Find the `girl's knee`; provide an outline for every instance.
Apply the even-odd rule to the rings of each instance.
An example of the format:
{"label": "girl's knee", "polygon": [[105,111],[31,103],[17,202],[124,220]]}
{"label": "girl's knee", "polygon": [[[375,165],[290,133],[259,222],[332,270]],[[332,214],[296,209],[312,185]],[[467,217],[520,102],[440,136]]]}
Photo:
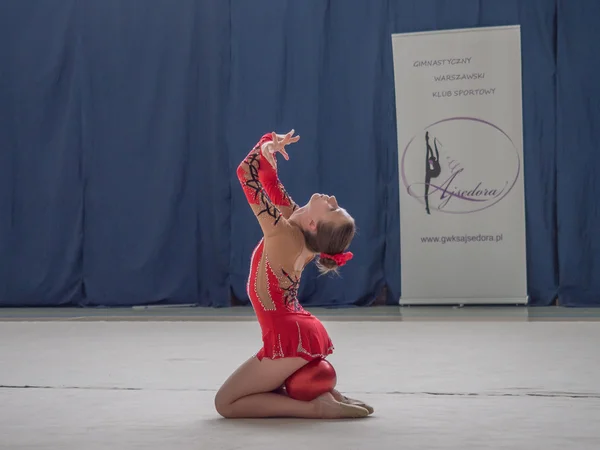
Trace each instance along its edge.
{"label": "girl's knee", "polygon": [[215,396],[214,401],[214,405],[216,410],[218,414],[225,418],[232,418],[232,409],[231,407],[232,403],[223,393],[220,389]]}

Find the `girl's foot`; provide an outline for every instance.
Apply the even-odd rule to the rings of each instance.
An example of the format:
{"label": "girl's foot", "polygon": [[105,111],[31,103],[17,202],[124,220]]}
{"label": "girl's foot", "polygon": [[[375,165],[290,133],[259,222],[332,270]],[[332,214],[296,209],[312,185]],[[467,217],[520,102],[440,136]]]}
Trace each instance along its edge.
{"label": "girl's foot", "polygon": [[369,414],[373,414],[375,408],[359,400],[352,399],[347,397],[343,395],[337,390],[333,389],[331,393],[336,401],[351,405],[359,406],[367,410]]}
{"label": "girl's foot", "polygon": [[365,417],[369,415],[369,411],[361,406],[346,403],[337,401],[331,393],[326,393],[311,402],[314,404],[317,411],[318,416],[325,419],[357,418]]}

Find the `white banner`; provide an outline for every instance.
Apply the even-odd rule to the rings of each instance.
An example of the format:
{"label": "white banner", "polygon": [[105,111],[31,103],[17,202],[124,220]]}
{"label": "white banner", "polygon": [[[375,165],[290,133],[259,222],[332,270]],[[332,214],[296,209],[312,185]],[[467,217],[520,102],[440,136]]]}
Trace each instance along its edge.
{"label": "white banner", "polygon": [[511,26],[392,35],[395,82],[399,156],[402,304],[527,304],[527,284],[523,169],[521,51],[519,26]]}

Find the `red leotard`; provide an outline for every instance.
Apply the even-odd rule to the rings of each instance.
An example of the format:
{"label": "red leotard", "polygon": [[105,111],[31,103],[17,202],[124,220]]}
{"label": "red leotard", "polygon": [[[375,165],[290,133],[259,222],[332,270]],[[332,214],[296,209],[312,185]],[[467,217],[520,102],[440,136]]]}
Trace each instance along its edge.
{"label": "red leotard", "polygon": [[334,347],[325,328],[317,318],[303,309],[298,300],[297,295],[302,270],[296,272],[294,265],[304,248],[304,236],[299,228],[287,221],[291,214],[298,207],[287,193],[278,178],[276,170],[262,154],[262,145],[271,141],[271,135],[266,133],[237,168],[237,175],[249,203],[261,227],[264,236],[259,242],[252,255],[247,290],[262,331],[263,346],[256,356],[260,360],[265,357],[272,359],[291,357],[301,357],[309,361],[318,358],[323,358],[332,353]]}

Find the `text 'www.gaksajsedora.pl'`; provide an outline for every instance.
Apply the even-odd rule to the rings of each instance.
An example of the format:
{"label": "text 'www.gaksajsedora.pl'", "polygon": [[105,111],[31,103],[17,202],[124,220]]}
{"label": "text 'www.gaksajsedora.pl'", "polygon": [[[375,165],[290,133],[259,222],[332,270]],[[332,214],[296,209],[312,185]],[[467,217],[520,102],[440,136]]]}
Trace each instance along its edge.
{"label": "text 'www.gaksajsedora.pl'", "polygon": [[456,235],[428,236],[420,238],[422,243],[443,244],[459,243],[463,244],[470,243],[498,243],[503,241],[503,234],[491,235],[477,234],[479,235],[464,235],[460,236]]}

